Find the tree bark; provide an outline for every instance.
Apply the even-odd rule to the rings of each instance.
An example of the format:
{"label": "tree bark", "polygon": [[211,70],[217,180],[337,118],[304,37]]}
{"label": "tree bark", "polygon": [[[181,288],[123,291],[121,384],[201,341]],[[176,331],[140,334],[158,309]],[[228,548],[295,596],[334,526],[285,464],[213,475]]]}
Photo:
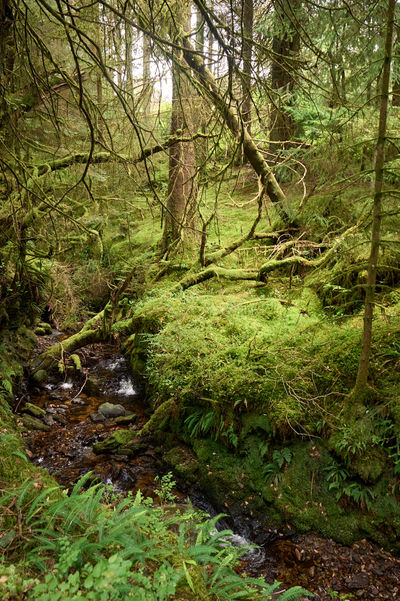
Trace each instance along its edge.
{"label": "tree bark", "polygon": [[382,208],[383,185],[385,154],[385,142],[386,134],[391,64],[392,58],[395,0],[388,0],[385,47],[381,88],[381,95],[378,137],[376,149],[374,193],[372,216],[371,248],[368,264],[368,271],[365,295],[364,323],[361,353],[355,385],[352,394],[348,397],[344,412],[350,417],[358,413],[363,406],[363,400],[366,394],[369,369],[372,334],[374,303],[376,284],[377,267],[379,255]]}
{"label": "tree bark", "polygon": [[[170,145],[168,192],[162,241],[162,252],[166,253],[170,248],[192,236],[195,231],[197,192],[195,148],[193,143],[184,144],[180,142]],[[190,134],[193,128],[193,114],[192,101],[193,89],[189,81],[183,74],[176,61],[173,61],[172,73],[173,83],[172,106],[170,129],[171,136],[184,132]],[[190,4],[184,11],[182,19],[183,31],[190,32]],[[176,49],[175,53],[179,55],[177,59],[180,63],[183,59],[181,50]]]}
{"label": "tree bark", "polygon": [[242,47],[243,63],[242,94],[243,98],[242,103],[242,116],[243,122],[246,126],[250,135],[251,133],[251,86],[252,64],[253,38],[253,23],[254,11],[253,0],[243,0],[243,45]]}
{"label": "tree bark", "polygon": [[276,17],[280,22],[284,33],[273,37],[272,48],[273,53],[272,60],[270,81],[273,92],[273,105],[271,113],[270,128],[271,153],[279,158],[279,153],[289,147],[294,133],[294,121],[286,107],[291,105],[291,96],[295,83],[295,63],[300,47],[300,35],[291,21],[290,14],[299,7],[299,1],[280,0],[279,2],[274,2]]}

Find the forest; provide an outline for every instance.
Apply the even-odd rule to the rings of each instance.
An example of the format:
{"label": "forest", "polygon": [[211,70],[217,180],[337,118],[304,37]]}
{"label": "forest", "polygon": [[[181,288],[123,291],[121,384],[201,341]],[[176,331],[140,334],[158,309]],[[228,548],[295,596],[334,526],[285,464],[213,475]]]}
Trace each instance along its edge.
{"label": "forest", "polygon": [[400,213],[400,5],[391,0],[0,0],[0,595],[3,600],[184,601],[386,599],[400,598]]}

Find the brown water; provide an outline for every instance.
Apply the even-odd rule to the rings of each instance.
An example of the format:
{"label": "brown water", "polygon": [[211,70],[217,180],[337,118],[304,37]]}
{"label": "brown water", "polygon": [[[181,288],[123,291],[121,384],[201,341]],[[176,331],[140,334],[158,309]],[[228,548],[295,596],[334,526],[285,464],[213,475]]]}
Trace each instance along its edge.
{"label": "brown water", "polygon": [[[118,429],[140,430],[148,418],[143,387],[133,381],[129,373],[129,368],[125,360],[114,346],[96,345],[85,351],[84,360],[89,373],[88,381],[81,391],[84,378],[49,384],[42,390],[31,394],[31,402],[47,411],[46,420],[50,421],[50,432],[33,431],[26,436],[26,443],[33,461],[49,471],[62,486],[69,486],[90,470],[98,480],[114,486],[117,491],[140,490],[146,495],[153,494],[155,477],[160,471],[161,465],[151,445],[138,457],[130,458],[116,454],[106,454],[96,455],[92,449],[93,443],[103,440]],[[127,412],[133,412],[137,416],[132,425],[118,425],[113,418],[99,423],[92,421],[91,416],[96,414],[100,405],[105,402],[122,405]]]}

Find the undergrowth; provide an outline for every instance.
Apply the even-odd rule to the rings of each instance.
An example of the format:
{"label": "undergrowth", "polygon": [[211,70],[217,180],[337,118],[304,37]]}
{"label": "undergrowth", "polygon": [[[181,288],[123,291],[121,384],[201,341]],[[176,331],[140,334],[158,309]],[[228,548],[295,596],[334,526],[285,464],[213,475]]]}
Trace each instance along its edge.
{"label": "undergrowth", "polygon": [[0,539],[4,552],[0,565],[1,598],[5,600],[31,600],[40,601],[75,600],[108,601],[121,599],[134,599],[138,601],[195,600],[271,599],[272,592],[279,601],[294,601],[307,592],[298,586],[276,596],[279,583],[269,585],[261,578],[253,578],[238,575],[233,569],[248,548],[233,547],[227,540],[231,531],[217,531],[215,526],[219,516],[205,521],[193,507],[165,505],[165,501],[170,500],[171,478],[161,483],[160,496],[162,504],[154,507],[152,499],[144,499],[139,490],[137,495],[110,499],[107,489],[102,483],[85,489],[92,474],[88,473],[77,483],[69,494],[65,491],[61,499],[52,502],[52,489],[45,489],[33,499],[27,494],[36,483],[29,480],[16,490],[2,494],[1,505],[15,520],[14,528],[9,526]]}

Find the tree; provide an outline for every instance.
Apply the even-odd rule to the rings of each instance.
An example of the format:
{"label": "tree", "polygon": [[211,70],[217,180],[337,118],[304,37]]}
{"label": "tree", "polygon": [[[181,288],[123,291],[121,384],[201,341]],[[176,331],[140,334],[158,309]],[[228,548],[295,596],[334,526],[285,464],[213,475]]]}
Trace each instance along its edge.
{"label": "tree", "polygon": [[298,10],[301,5],[301,1],[289,2],[285,0],[274,0],[274,6],[275,10],[274,14],[275,24],[277,31],[274,35],[272,43],[272,60],[270,82],[272,93],[272,107],[270,125],[270,131],[271,153],[279,158],[280,152],[289,147],[295,128],[293,119],[288,109],[292,103],[292,96],[296,79],[296,66],[300,48],[300,32],[296,24]]}
{"label": "tree", "polygon": [[372,214],[372,221],[371,244],[365,293],[364,323],[361,352],[356,381],[353,391],[349,397],[345,408],[348,416],[357,415],[363,408],[363,399],[366,397],[371,348],[373,318],[377,271],[380,243],[380,233],[382,217],[382,202],[384,195],[385,150],[391,65],[392,61],[394,18],[396,0],[388,0],[386,22],[386,35],[383,62],[383,70],[381,84],[381,92],[378,136],[376,148],[374,192]]}
{"label": "tree", "polygon": [[[195,150],[193,141],[184,143],[178,141],[170,147],[169,156],[169,169],[168,194],[165,208],[164,225],[162,243],[163,254],[167,254],[171,248],[189,237],[193,237],[195,232],[197,191]],[[181,50],[178,48],[174,50],[172,72],[173,87],[172,96],[172,107],[170,127],[170,136],[185,134],[193,135],[193,90],[188,79],[182,71],[185,66]],[[190,21],[191,17],[190,4],[185,4],[182,10],[182,14],[179,20],[179,25],[187,35],[190,31]],[[182,41],[182,34],[178,29],[174,42],[180,45]]]}

